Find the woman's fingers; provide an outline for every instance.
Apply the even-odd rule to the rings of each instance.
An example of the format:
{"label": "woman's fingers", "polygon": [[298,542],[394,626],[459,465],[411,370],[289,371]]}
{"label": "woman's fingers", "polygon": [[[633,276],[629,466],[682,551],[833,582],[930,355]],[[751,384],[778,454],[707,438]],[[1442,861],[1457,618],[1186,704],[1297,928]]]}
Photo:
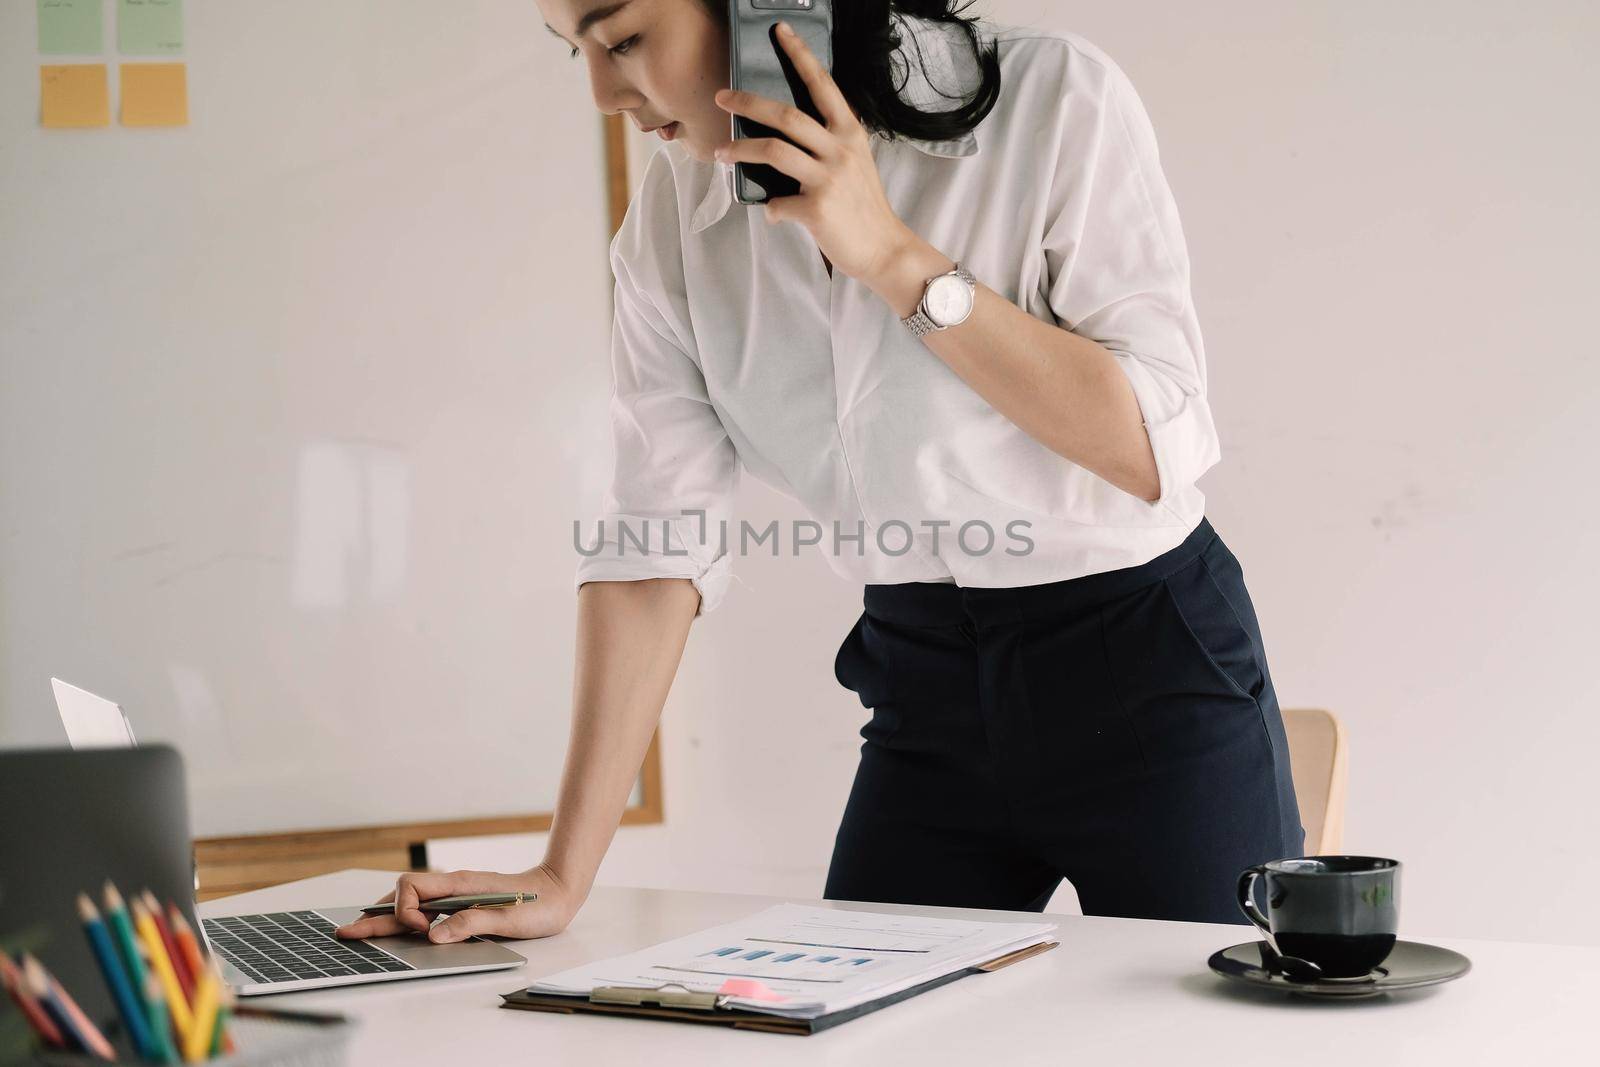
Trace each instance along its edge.
{"label": "woman's fingers", "polygon": [[408,932],[408,928],[401,924],[398,918],[391,913],[363,917],[336,929],[335,933],[339,938],[360,939],[395,935]]}
{"label": "woman's fingers", "polygon": [[[403,929],[391,913],[386,915],[364,916],[337,928],[335,932],[336,937],[356,939],[379,936],[402,932]],[[373,903],[377,904],[392,903],[395,897],[395,891],[391,890]]]}
{"label": "woman's fingers", "polygon": [[501,891],[509,880],[507,876],[475,871],[458,871],[449,873],[413,872],[399,875],[395,888],[375,903],[393,903],[392,913],[364,917],[337,929],[337,936],[351,938],[386,936],[412,931],[426,932],[432,921],[432,915],[423,911],[422,902],[438,897]]}
{"label": "woman's fingers", "polygon": [[[726,111],[744,116],[780,132],[819,158],[828,154],[835,141],[828,130],[800,108],[743,90],[721,89],[715,95],[715,102]],[[752,139],[741,138],[733,141],[734,145],[749,143]]]}
{"label": "woman's fingers", "polygon": [[816,159],[795,146],[777,138],[737,139],[721,149],[719,158],[726,162],[765,163],[794,178],[804,186],[816,186],[827,174],[826,168]]}
{"label": "woman's fingers", "polygon": [[[416,872],[399,875],[394,890],[378,903],[392,903],[392,912],[362,917],[335,930],[338,937],[354,939],[389,936],[412,932],[425,932],[434,943],[448,943],[483,934],[520,938],[546,937],[563,930],[582,901],[574,902],[560,881],[543,865],[529,873],[517,875],[478,871]],[[433,923],[436,913],[426,911],[426,902],[438,897],[519,891],[535,893],[536,899],[516,906],[467,909]]]}
{"label": "woman's fingers", "polygon": [[510,880],[505,875],[474,871],[456,871],[447,873],[421,872],[402,874],[397,881],[395,896],[395,914],[400,922],[411,929],[424,932],[429,929],[433,916],[423,912],[421,903],[437,897],[499,892],[504,890]]}
{"label": "woman's fingers", "polygon": [[505,908],[483,909],[471,909],[457,913],[441,921],[429,930],[429,940],[439,944],[458,941],[481,934],[504,935],[529,936],[520,932],[521,916],[512,914],[520,908],[531,908],[537,905],[526,904]]}
{"label": "woman's fingers", "polygon": [[459,912],[441,921],[430,929],[428,936],[434,943],[448,943],[479,935],[490,935],[521,939],[543,937],[560,932],[570,919],[562,913],[557,901],[542,898],[538,901],[502,908],[479,908]]}
{"label": "woman's fingers", "polygon": [[830,129],[847,128],[857,121],[843,93],[801,36],[790,29],[787,23],[780,23],[778,36],[807,87],[818,111]]}

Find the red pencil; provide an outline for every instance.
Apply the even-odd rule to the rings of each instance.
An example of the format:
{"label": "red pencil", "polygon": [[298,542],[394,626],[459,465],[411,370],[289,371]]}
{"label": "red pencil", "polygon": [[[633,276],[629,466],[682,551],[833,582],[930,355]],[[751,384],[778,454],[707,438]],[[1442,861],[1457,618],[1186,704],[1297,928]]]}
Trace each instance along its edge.
{"label": "red pencil", "polygon": [[[212,966],[193,929],[176,906],[168,904],[168,916],[175,943],[193,975],[198,976]],[[230,1052],[234,1051],[231,1037],[223,1033],[223,1050]],[[226,989],[226,982],[221,983]]]}
{"label": "red pencil", "polygon": [[152,916],[161,941],[172,964],[186,1003],[193,1004],[197,976],[191,971],[187,961],[179,950],[172,931],[159,902],[152,892],[146,889],[143,895],[143,899]]}
{"label": "red pencil", "polygon": [[180,910],[174,905],[168,905],[168,920],[174,942],[191,976],[197,976],[205,970],[207,965],[197,937]]}
{"label": "red pencil", "polygon": [[66,1042],[60,1030],[42,1007],[24,988],[20,972],[7,955],[0,950],[0,981],[34,1031],[51,1047],[66,1047]]}

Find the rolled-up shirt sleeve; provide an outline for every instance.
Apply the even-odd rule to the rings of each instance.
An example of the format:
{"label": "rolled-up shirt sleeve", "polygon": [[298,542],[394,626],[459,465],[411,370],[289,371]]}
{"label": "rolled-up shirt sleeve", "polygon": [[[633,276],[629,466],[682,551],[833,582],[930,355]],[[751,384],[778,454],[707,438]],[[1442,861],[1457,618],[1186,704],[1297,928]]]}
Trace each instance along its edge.
{"label": "rolled-up shirt sleeve", "polygon": [[[615,279],[611,358],[614,380],[609,409],[616,464],[600,515],[580,531],[575,589],[587,582],[676,577],[689,578],[701,596],[696,615],[708,614],[721,602],[731,576],[731,559],[724,545],[739,477],[738,453],[710,401],[703,374],[634,273],[629,257],[619,254],[619,242],[613,242],[611,260]],[[632,236],[627,225],[619,240]]]}
{"label": "rolled-up shirt sleeve", "polygon": [[1159,474],[1160,496],[1148,506],[1158,509],[1220,460],[1220,446],[1206,394],[1206,369],[1203,342],[1191,293],[1189,259],[1175,200],[1162,171],[1153,126],[1135,88],[1120,67],[1102,53],[1078,68],[1093,91],[1067,95],[1063,108],[1056,179],[1049,194],[1044,239],[1049,304],[1059,323],[1107,348],[1129,380],[1138,403]]}

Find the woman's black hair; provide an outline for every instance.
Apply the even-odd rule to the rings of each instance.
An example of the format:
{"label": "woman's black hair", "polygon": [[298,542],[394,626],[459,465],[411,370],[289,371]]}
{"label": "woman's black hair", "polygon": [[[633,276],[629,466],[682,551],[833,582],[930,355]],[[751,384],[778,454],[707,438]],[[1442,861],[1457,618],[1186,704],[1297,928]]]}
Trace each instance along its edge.
{"label": "woman's black hair", "polygon": [[[866,129],[893,139],[897,136],[919,140],[940,141],[958,138],[975,128],[992,109],[999,97],[1001,77],[997,45],[992,41],[984,48],[973,25],[979,17],[964,18],[960,15],[974,0],[834,0],[832,7],[834,24],[832,77]],[[929,82],[942,97],[964,101],[954,109],[924,112],[899,97],[911,70],[903,69],[898,80],[890,56],[904,39],[890,11],[936,22],[958,24],[964,31],[982,74],[979,84],[964,96],[957,86],[943,86]],[[704,0],[714,13],[727,20],[727,0]],[[920,66],[921,55],[906,57]],[[914,49],[917,43],[912,39],[907,48]]]}

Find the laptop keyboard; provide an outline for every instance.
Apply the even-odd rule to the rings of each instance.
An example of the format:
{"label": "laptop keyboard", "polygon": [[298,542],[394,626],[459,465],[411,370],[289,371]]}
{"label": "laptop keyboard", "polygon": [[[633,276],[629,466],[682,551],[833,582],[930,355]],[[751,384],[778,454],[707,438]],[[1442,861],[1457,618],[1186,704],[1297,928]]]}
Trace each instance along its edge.
{"label": "laptop keyboard", "polygon": [[252,979],[262,983],[287,982],[331,976],[345,976],[416,970],[414,966],[368,942],[339,939],[333,935],[337,925],[312,910],[227,917],[202,921],[212,947],[230,963]]}

